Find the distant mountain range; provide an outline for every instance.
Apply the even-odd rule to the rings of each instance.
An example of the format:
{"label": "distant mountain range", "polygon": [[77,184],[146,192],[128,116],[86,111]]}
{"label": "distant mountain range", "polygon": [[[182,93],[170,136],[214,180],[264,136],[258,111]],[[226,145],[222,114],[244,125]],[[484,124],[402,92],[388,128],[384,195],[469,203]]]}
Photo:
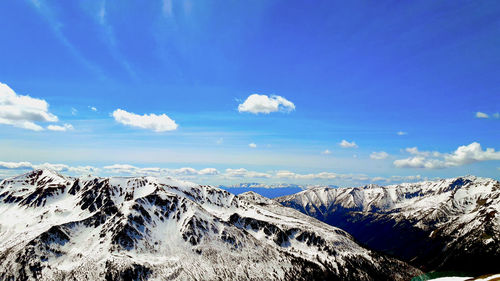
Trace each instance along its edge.
{"label": "distant mountain range", "polygon": [[274,184],[252,183],[242,183],[234,185],[221,185],[218,187],[237,195],[245,192],[252,191],[264,196],[268,198],[274,198],[294,194],[310,188],[323,187],[332,187],[330,188],[336,187],[332,185],[324,186],[307,185],[289,184]]}
{"label": "distant mountain range", "polygon": [[241,184],[229,185],[221,185],[218,187],[223,188],[295,188],[306,189],[306,185],[288,184],[284,184],[286,183],[280,184],[273,184],[253,183],[239,183]]}
{"label": "distant mountain range", "polygon": [[500,272],[500,184],[498,180],[469,176],[456,178],[386,186],[370,185],[354,188],[313,188],[293,195],[277,198],[282,205],[293,208],[329,224],[346,230],[358,241],[367,247],[398,258],[424,270],[455,271],[478,273]]}
{"label": "distant mountain range", "polygon": [[229,185],[219,185],[219,188],[266,188],[270,189],[277,188],[299,188],[305,190],[312,188],[326,187],[331,188],[335,188],[338,186],[332,185],[309,185],[289,184],[285,183],[277,184],[252,183],[239,183],[241,184]]}
{"label": "distant mountain range", "polygon": [[6,179],[0,182],[0,280],[253,280],[408,280],[422,272],[408,264],[358,245],[347,232],[319,221],[252,192],[248,192],[237,196],[219,188],[179,181],[168,178],[142,177],[125,178],[67,177],[48,170],[36,170],[20,176]]}

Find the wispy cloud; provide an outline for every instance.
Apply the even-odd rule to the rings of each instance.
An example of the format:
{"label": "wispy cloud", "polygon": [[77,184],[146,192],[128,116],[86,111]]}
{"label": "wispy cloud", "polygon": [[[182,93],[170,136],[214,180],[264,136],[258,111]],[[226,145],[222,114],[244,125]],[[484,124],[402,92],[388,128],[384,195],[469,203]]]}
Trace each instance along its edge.
{"label": "wispy cloud", "polygon": [[100,4],[97,12],[95,16],[98,24],[102,27],[104,40],[107,45],[112,56],[118,63],[120,63],[132,79],[137,80],[137,75],[129,62],[119,49],[118,44],[113,27],[107,20],[107,0],[102,0]]}
{"label": "wispy cloud", "polygon": [[398,135],[400,136],[407,135],[407,132],[402,131],[398,131],[397,134]]}
{"label": "wispy cloud", "polygon": [[47,22],[57,38],[69,51],[79,62],[89,70],[97,75],[101,80],[106,78],[102,70],[95,64],[86,58],[69,40],[66,36],[63,31],[64,25],[57,17],[50,6],[45,3],[45,1],[39,0],[31,0],[32,5],[36,10]]}
{"label": "wispy cloud", "polygon": [[251,148],[257,148],[257,145],[254,143],[250,143],[248,146]]}
{"label": "wispy cloud", "polygon": [[171,0],[162,0],[162,12],[165,17],[172,17],[173,15],[173,1]]}
{"label": "wispy cloud", "polygon": [[332,153],[330,150],[327,149],[323,151],[322,150],[321,154],[328,155]]}

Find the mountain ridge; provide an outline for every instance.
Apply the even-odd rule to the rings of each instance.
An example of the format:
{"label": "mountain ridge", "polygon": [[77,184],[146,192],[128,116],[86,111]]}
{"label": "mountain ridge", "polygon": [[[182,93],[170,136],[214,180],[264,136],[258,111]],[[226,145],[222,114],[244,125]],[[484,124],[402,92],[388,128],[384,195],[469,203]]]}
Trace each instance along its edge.
{"label": "mountain ridge", "polygon": [[397,257],[425,270],[461,270],[485,272],[495,272],[495,263],[500,262],[500,221],[500,184],[497,180],[472,176],[382,186],[373,185],[361,187],[332,189],[324,188],[313,189],[274,199],[283,205],[297,209],[329,224],[346,230],[365,246]]}
{"label": "mountain ridge", "polygon": [[23,175],[3,180],[0,184],[0,274],[7,280],[148,280],[178,279],[183,280],[217,280],[221,279],[242,280],[304,280],[317,279],[344,280],[362,279],[367,280],[405,280],[422,272],[404,263],[361,247],[352,240],[352,236],[340,229],[330,226],[254,193],[248,193],[237,196],[215,187],[174,180],[170,178],[138,177],[105,178],[88,176],[78,178],[68,177],[46,170],[36,170]]}

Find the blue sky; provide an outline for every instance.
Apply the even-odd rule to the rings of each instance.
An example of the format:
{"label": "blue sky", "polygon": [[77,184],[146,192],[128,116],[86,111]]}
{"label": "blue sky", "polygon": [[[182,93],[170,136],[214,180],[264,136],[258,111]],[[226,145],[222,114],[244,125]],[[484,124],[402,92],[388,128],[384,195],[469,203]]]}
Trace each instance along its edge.
{"label": "blue sky", "polygon": [[[384,183],[471,174],[500,179],[500,167],[500,5],[494,1],[255,1],[251,3],[239,1],[34,1],[5,1],[0,4],[0,84],[0,176],[12,175],[34,167],[49,166],[70,174],[91,172],[104,175],[119,174],[166,174],[210,184],[249,182],[354,185],[370,182]],[[44,101],[47,106],[32,106],[35,101]],[[33,100],[22,99],[28,94]]]}

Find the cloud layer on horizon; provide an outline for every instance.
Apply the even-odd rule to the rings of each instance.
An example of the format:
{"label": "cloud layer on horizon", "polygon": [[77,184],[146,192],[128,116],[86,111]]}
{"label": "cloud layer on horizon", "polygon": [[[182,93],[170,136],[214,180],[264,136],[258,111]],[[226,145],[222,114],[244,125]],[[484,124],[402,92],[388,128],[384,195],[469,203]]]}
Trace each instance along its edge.
{"label": "cloud layer on horizon", "polygon": [[91,166],[71,166],[64,164],[55,164],[49,163],[37,164],[33,164],[29,162],[0,162],[0,170],[4,170],[11,171],[10,176],[34,169],[48,169],[62,173],[67,173],[78,176],[85,175],[108,176],[167,176],[185,180],[198,180],[200,184],[203,184],[203,180],[210,179],[218,181],[221,184],[228,181],[235,181],[246,182],[258,180],[272,181],[276,183],[296,183],[296,181],[308,182],[321,181],[330,181],[337,180],[363,184],[374,182],[379,182],[392,183],[406,181],[413,181],[425,179],[419,175],[411,176],[372,177],[362,174],[344,174],[329,172],[309,173],[305,174],[284,170],[271,171],[265,172],[251,171],[244,168],[227,168],[222,172],[214,168],[195,169],[190,167],[185,167],[174,169],[155,167],[139,167],[128,164],[117,164],[105,166],[100,168]]}

